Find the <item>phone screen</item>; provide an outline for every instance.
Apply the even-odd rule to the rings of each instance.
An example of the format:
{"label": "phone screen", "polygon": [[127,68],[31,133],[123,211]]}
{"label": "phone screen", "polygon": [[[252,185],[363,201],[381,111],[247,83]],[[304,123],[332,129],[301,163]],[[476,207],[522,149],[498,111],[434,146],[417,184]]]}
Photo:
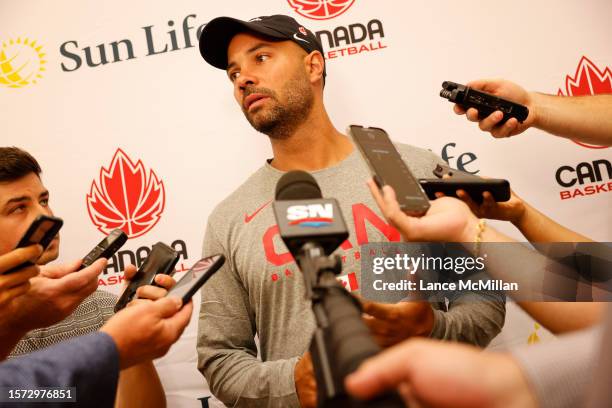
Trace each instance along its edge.
{"label": "phone screen", "polygon": [[377,128],[365,128],[358,126],[351,126],[350,130],[354,140],[375,176],[378,184],[389,185],[394,189],[401,209],[407,212],[418,214],[424,214],[429,207],[429,202],[420,185],[407,167],[399,153],[384,130]]}
{"label": "phone screen", "polygon": [[169,292],[167,296],[170,296],[180,298],[187,302],[188,300],[223,264],[225,259],[223,255],[214,255],[198,260],[193,266]]}

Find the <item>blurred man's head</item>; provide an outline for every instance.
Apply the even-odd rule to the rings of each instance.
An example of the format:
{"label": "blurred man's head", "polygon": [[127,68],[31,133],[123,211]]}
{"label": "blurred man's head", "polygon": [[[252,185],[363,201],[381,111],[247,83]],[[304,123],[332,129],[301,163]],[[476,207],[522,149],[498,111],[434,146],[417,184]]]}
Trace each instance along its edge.
{"label": "blurred man's head", "polygon": [[[54,215],[49,205],[49,193],[43,184],[40,178],[41,169],[37,161],[28,153],[16,147],[0,147],[0,254],[4,254],[15,248],[20,239],[33,221],[39,215]],[[59,234],[48,247],[38,261],[39,264],[45,264],[57,258],[59,250]]]}
{"label": "blurred man's head", "polygon": [[303,124],[310,114],[317,101],[321,101],[325,74],[325,65],[322,48],[315,35],[288,16],[277,15],[260,17],[247,22],[225,17],[214,19],[205,27],[200,40],[200,50],[205,60],[215,67],[226,70],[228,77],[233,84],[234,96],[250,124],[257,130],[275,139],[283,139],[289,137],[297,127]]}

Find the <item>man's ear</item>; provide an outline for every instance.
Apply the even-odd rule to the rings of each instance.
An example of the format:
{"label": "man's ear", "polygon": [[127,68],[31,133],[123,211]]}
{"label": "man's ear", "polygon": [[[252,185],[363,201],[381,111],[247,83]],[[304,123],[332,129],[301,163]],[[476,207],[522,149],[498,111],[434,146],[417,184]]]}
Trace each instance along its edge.
{"label": "man's ear", "polygon": [[313,51],[305,57],[305,66],[310,78],[311,83],[315,83],[319,81],[323,82],[323,76],[325,65],[324,56],[318,51]]}

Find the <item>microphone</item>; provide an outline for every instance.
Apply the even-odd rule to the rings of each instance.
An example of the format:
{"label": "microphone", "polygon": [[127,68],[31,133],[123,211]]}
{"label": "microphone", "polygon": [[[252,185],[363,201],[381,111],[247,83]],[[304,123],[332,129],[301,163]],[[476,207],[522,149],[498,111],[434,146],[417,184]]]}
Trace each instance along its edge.
{"label": "microphone", "polygon": [[301,270],[304,278],[307,299],[312,300],[312,307],[317,327],[314,332],[310,347],[317,384],[318,407],[365,407],[399,408],[406,406],[396,392],[387,393],[369,401],[361,401],[348,396],[344,389],[344,378],[355,371],[364,360],[377,354],[380,350],[361,317],[361,304],[340,283],[336,277],[343,269],[340,256],[330,256],[348,237],[348,231],[338,203],[335,199],[324,199],[316,181],[308,172],[292,171],[283,175],[277,184],[273,207],[281,237]]}
{"label": "microphone", "polygon": [[295,259],[304,245],[309,242],[315,243],[321,247],[325,255],[329,255],[348,238],[349,233],[338,203],[335,199],[323,199],[321,191],[316,181],[309,173],[302,171],[292,171],[283,175],[277,183],[273,207],[281,237]]}

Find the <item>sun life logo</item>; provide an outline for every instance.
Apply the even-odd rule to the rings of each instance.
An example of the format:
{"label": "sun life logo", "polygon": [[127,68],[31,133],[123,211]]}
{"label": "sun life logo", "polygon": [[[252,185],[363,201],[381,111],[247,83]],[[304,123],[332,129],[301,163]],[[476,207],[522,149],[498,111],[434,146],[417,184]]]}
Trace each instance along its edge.
{"label": "sun life logo", "polygon": [[12,88],[20,88],[32,84],[36,84],[38,79],[42,78],[42,73],[45,69],[46,60],[44,58],[46,54],[42,52],[42,45],[37,44],[35,40],[23,39],[23,41],[20,36],[17,40],[11,39],[2,43],[0,50],[0,84]]}

